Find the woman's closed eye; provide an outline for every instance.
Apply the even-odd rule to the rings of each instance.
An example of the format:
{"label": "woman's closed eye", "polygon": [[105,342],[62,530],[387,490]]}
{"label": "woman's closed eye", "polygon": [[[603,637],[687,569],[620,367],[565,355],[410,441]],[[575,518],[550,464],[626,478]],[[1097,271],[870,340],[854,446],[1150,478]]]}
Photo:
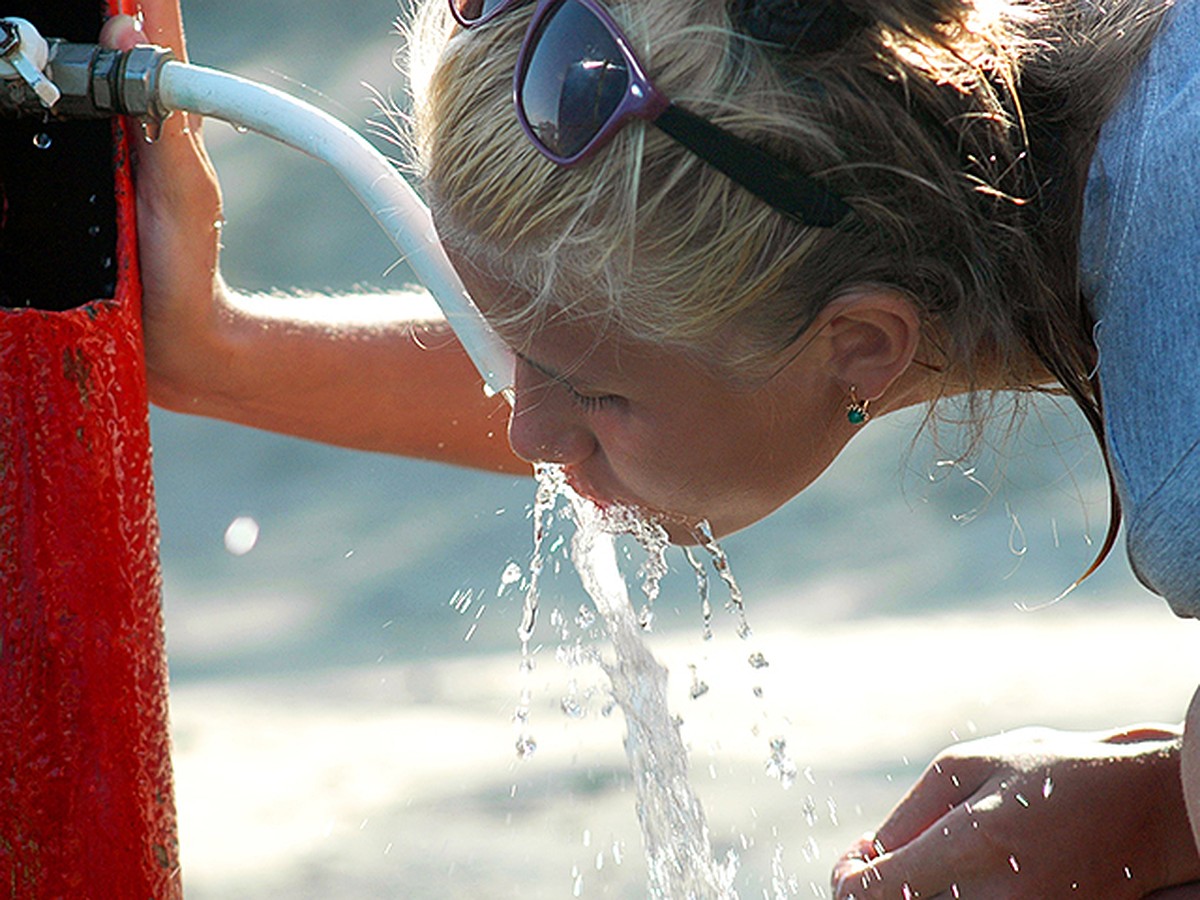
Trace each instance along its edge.
{"label": "woman's closed eye", "polygon": [[545,365],[534,361],[521,353],[517,353],[519,361],[544,378],[547,386],[555,386],[564,391],[576,407],[588,415],[626,402],[626,398],[621,395],[608,393],[594,389],[589,385],[578,388],[568,377]]}
{"label": "woman's closed eye", "polygon": [[594,394],[582,393],[567,383],[561,382],[569,394],[574,404],[586,413],[593,413],[612,406],[622,401],[625,398],[612,394]]}

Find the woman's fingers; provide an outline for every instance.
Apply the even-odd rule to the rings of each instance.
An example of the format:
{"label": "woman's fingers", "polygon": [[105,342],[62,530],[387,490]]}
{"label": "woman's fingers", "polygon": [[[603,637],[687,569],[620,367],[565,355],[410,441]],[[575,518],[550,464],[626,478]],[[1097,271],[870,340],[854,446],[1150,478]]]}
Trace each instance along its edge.
{"label": "woman's fingers", "polygon": [[1167,728],[1140,726],[1111,733],[1074,734],[1027,728],[963,745],[942,753],[871,841],[861,841],[835,865],[834,882],[836,900],[854,898],[927,898],[947,892],[974,900],[1029,900],[1065,896],[1103,897],[1107,900],[1138,900],[1156,888],[1195,881],[1200,874],[1200,858],[1190,840],[1180,781],[1178,734]]}
{"label": "woman's fingers", "polygon": [[[173,218],[181,222],[203,221],[204,229],[210,232],[212,224],[220,219],[220,199],[216,176],[201,140],[201,117],[177,112],[170,115],[160,128],[153,144],[135,140],[140,213],[152,219]],[[126,50],[138,44],[148,43],[169,47],[182,62],[187,58],[179,0],[141,0],[139,18],[121,14],[108,20],[101,31],[101,43],[112,48]]]}
{"label": "woman's fingers", "polygon": [[[833,875],[835,897],[842,900],[872,892],[871,896],[902,897],[908,870],[920,873],[925,892],[950,886],[946,885],[924,884],[929,878],[921,840],[956,812],[961,812],[964,804],[984,785],[994,769],[990,762],[976,757],[960,757],[951,748],[932,763],[876,832],[864,836],[835,864]],[[910,849],[915,846],[918,853],[910,856]],[[898,868],[903,863],[907,869]]]}
{"label": "woman's fingers", "polygon": [[123,51],[130,49],[138,44],[146,42],[141,21],[130,15],[121,14],[109,18],[102,27],[99,41],[102,46]]}
{"label": "woman's fingers", "polygon": [[170,47],[180,60],[187,60],[186,46],[180,6],[178,0],[140,0],[139,6],[146,40],[150,43]]}
{"label": "woman's fingers", "polygon": [[[960,896],[962,882],[970,880],[980,865],[991,868],[996,851],[979,828],[970,802],[959,802],[910,840],[892,850],[870,857],[853,857],[853,851],[842,858],[835,867],[833,879],[834,895],[839,900],[870,898],[909,900]],[[978,884],[969,896],[982,900],[989,895],[979,893]]]}
{"label": "woman's fingers", "polygon": [[[197,353],[190,348],[204,343],[190,336],[206,334],[214,302],[220,291],[218,268],[222,206],[219,184],[201,138],[201,117],[175,112],[146,132],[153,142],[142,140],[136,123],[132,123],[134,156],[147,363],[151,398],[157,400],[162,385],[169,384],[174,372],[195,369]],[[102,29],[101,43],[124,51],[137,44],[150,43],[171,48],[179,60],[187,57],[178,0],[141,0],[141,17],[115,16]]]}
{"label": "woman's fingers", "polygon": [[872,843],[873,855],[878,855],[904,846],[924,833],[950,811],[975,794],[995,772],[995,766],[990,759],[959,755],[953,747],[942,753],[926,770],[875,833]]}
{"label": "woman's fingers", "polygon": [[139,17],[123,14],[111,17],[102,28],[100,39],[101,45],[120,50],[127,50],[138,44],[154,44],[171,48],[178,59],[186,61],[187,55],[180,8],[176,0],[141,0]]}
{"label": "woman's fingers", "polygon": [[1192,882],[1192,883],[1159,890],[1147,895],[1143,900],[1200,900],[1200,882]]}

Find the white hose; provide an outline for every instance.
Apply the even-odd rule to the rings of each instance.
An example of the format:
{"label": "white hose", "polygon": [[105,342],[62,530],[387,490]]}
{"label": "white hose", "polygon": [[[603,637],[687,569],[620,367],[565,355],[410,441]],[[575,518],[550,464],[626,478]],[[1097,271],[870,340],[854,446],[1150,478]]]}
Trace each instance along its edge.
{"label": "white hose", "polygon": [[330,164],[382,227],[424,286],[429,290],[492,393],[503,392],[511,386],[512,355],[475,307],[440,243],[428,209],[394,165],[353,129],[313,106],[274,89],[213,69],[172,61],[161,67],[158,96],[163,107],[217,118],[264,135]]}

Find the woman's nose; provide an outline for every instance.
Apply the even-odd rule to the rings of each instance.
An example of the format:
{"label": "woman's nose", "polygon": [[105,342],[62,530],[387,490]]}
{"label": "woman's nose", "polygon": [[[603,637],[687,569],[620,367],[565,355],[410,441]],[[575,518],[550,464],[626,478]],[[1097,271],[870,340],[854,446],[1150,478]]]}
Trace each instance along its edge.
{"label": "woman's nose", "polygon": [[514,452],[526,461],[555,463],[565,465],[577,464],[592,455],[596,448],[595,437],[580,419],[578,410],[559,386],[550,384],[524,389],[518,380],[509,425],[509,440]]}

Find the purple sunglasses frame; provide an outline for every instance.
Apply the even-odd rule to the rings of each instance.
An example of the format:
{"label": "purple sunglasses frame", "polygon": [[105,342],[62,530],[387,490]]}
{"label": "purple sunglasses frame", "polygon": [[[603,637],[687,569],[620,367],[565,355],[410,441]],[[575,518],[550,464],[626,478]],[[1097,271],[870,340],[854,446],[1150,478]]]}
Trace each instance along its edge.
{"label": "purple sunglasses frame", "polygon": [[[519,124],[535,147],[548,159],[564,168],[580,164],[598,152],[632,117],[650,122],[691,152],[788,217],[810,227],[834,227],[853,211],[838,194],[788,163],[706,119],[675,105],[653,84],[619,25],[597,0],[538,0],[520,49],[513,79],[513,101]],[[598,130],[576,154],[564,157],[554,152],[540,140],[529,121],[522,102],[522,87],[534,49],[534,39],[551,12],[569,2],[583,7],[603,25],[623,55],[631,76],[623,98]],[[460,13],[456,0],[448,0],[452,16],[465,29],[482,26],[509,10],[533,0],[502,0],[478,18],[468,19]]]}

